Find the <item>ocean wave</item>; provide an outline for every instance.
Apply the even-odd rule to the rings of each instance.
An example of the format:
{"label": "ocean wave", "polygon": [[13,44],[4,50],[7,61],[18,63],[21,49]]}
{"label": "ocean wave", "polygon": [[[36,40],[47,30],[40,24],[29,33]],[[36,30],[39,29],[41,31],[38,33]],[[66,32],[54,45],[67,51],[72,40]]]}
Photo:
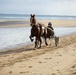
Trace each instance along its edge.
{"label": "ocean wave", "polygon": [[[37,19],[41,20],[39,19],[45,20],[76,20],[76,16],[62,16],[58,15],[60,16],[56,15],[36,15],[36,19]],[[30,19],[30,15],[20,15],[12,14],[14,15],[10,14],[7,15],[3,14],[5,15],[1,14],[3,15],[0,14],[0,19]]]}

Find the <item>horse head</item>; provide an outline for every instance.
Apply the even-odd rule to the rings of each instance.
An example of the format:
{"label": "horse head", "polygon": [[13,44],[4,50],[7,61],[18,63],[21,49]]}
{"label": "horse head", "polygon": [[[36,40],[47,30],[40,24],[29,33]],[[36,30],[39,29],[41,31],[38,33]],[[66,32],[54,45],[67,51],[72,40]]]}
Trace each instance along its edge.
{"label": "horse head", "polygon": [[30,25],[32,26],[36,24],[35,14],[32,15],[31,13],[30,17],[31,15],[30,20]]}

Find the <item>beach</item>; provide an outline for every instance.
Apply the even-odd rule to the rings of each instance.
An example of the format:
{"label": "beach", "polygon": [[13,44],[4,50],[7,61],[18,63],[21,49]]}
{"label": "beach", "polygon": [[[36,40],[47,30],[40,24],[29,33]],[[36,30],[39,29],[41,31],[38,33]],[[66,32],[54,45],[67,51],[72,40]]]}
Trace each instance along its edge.
{"label": "beach", "polygon": [[[46,27],[50,21],[51,22],[54,28],[55,27],[76,27],[76,20],[37,20],[37,23],[41,23],[45,25]],[[0,20],[0,27],[6,27],[4,28],[13,27],[23,27],[30,26],[30,20]]]}
{"label": "beach", "polygon": [[[76,33],[72,33],[74,34],[70,34],[60,37],[59,43],[58,47],[55,47],[54,40],[54,39],[49,41],[48,40],[49,45],[47,46],[46,47],[44,43],[43,43],[41,48],[39,49],[34,50],[34,44],[26,46],[25,45],[21,46],[18,46],[14,48],[7,49],[6,51],[0,52],[0,75],[76,75]],[[0,23],[0,28],[12,28],[23,27],[30,26],[29,20],[1,20]],[[54,28],[55,27],[76,27],[76,20],[38,20],[36,21],[44,24],[45,24],[46,27],[48,23],[48,22],[52,22]],[[50,45],[50,41],[51,41],[51,45]]]}

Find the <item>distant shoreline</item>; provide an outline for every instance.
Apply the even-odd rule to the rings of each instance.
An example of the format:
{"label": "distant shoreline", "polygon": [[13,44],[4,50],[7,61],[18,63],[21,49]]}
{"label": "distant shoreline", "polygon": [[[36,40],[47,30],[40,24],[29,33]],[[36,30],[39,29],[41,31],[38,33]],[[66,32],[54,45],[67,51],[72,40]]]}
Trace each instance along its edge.
{"label": "distant shoreline", "polygon": [[[76,16],[72,15],[42,15],[34,14],[36,15],[36,19],[41,20],[76,20]],[[30,18],[30,14],[0,14],[0,21],[1,19],[4,20],[6,19],[9,20],[11,19],[12,20],[16,19],[15,20],[19,19],[17,20],[29,20]]]}

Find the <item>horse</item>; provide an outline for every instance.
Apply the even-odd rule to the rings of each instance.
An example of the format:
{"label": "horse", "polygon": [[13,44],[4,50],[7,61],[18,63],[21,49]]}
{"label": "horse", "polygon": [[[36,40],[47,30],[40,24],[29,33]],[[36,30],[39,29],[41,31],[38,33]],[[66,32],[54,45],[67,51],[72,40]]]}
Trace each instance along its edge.
{"label": "horse", "polygon": [[[41,41],[41,36],[44,35],[45,39],[45,44],[48,45],[46,39],[46,30],[48,30],[44,27],[42,27],[42,24],[38,23],[36,25],[36,22],[35,15],[31,15],[30,22],[31,28],[32,26],[31,31],[30,40],[33,41],[33,39],[31,38],[36,37],[35,42],[35,48],[39,46],[37,45],[40,44],[39,48],[40,46],[41,48],[42,39]],[[40,43],[39,44],[39,42],[40,42]]]}
{"label": "horse", "polygon": [[[34,38],[33,40],[32,37],[36,37],[35,40],[35,48],[38,48],[38,44],[40,49],[42,41],[40,35],[40,30],[39,26],[35,25],[33,25],[31,29],[31,33],[30,38],[33,43]],[[40,44],[39,45],[39,43],[40,43]]]}
{"label": "horse", "polygon": [[[39,37],[35,35],[36,39],[37,37],[42,41],[41,38],[42,36],[45,40],[45,44],[48,45],[47,40],[47,38],[51,39],[49,38],[54,38],[55,40],[55,45],[57,46],[59,42],[59,37],[55,36],[55,35],[54,31],[50,28],[48,27],[44,27],[46,26],[40,23],[35,24],[37,23],[36,22],[35,15],[31,15],[30,22],[31,27],[32,25],[31,33],[31,37],[30,35],[31,39],[30,37],[31,41],[33,41],[32,37],[34,37],[33,34],[35,34],[39,35]],[[35,31],[38,30],[39,28],[40,30],[39,34],[36,32]],[[38,43],[35,43],[35,47],[37,44]],[[40,46],[41,48],[41,44],[40,42]],[[35,27],[36,25],[37,27]],[[33,28],[34,27],[34,30]],[[36,41],[37,41],[38,40],[36,40]],[[35,29],[36,28],[36,30]]]}

